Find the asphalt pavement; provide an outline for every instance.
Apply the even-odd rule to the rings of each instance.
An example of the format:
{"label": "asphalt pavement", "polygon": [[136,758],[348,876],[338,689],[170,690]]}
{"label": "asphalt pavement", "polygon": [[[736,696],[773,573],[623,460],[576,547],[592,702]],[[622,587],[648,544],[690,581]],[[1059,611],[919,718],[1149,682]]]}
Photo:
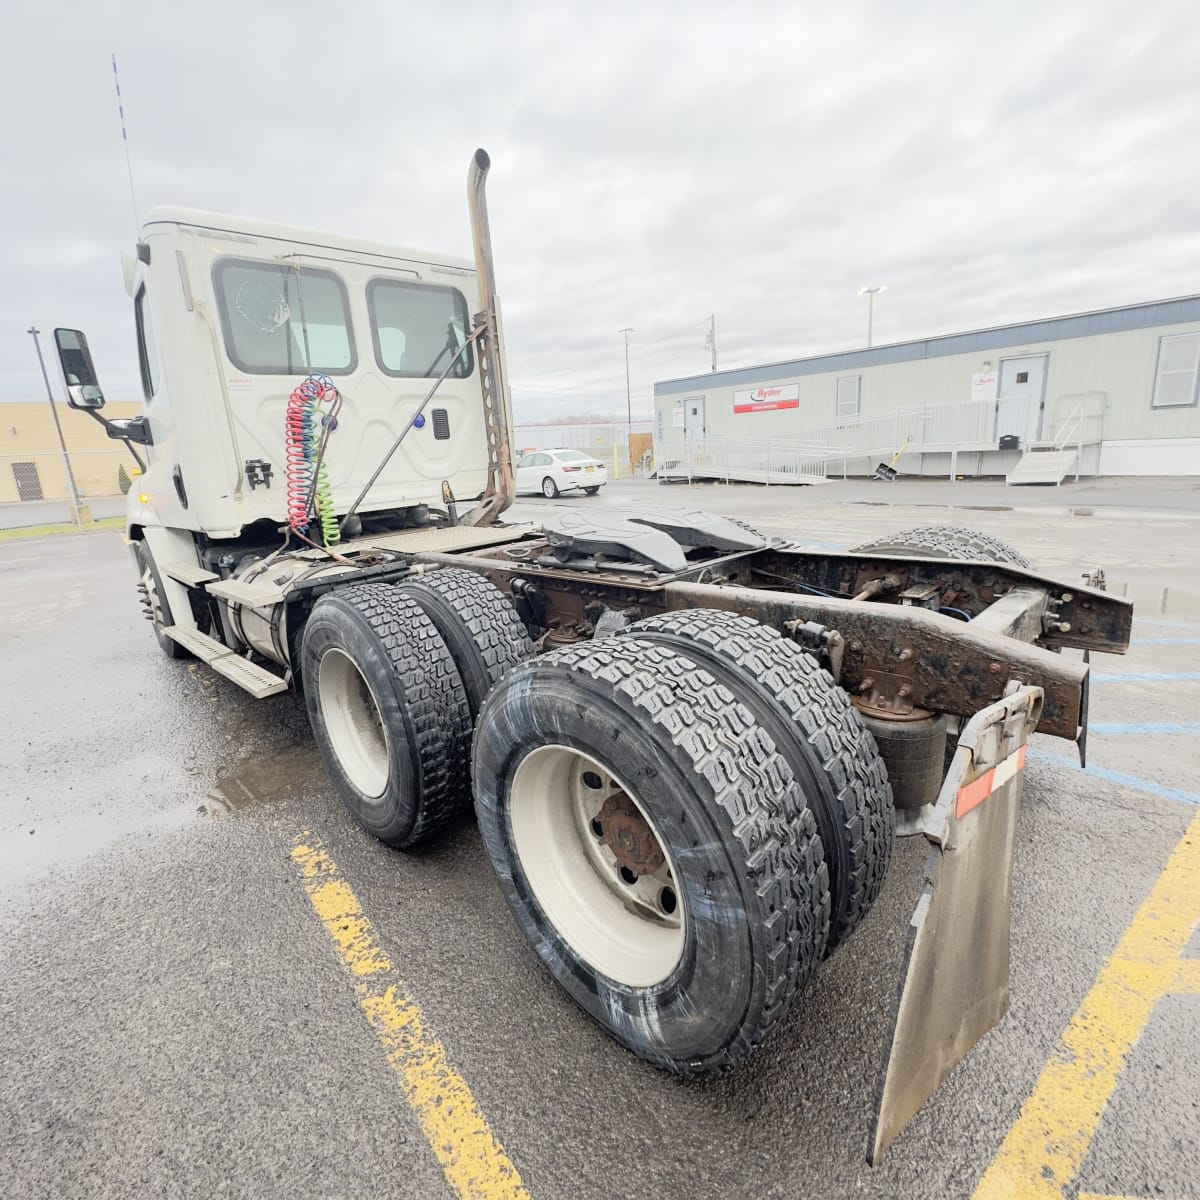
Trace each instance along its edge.
{"label": "asphalt pavement", "polygon": [[[290,850],[302,835],[322,843],[534,1200],[599,1197],[970,1197],[1075,1013],[1165,865],[1200,804],[1200,739],[1187,735],[1200,699],[1200,547],[1194,489],[1179,502],[1074,501],[1064,489],[1021,508],[982,500],[974,511],[932,511],[951,490],[861,496],[854,488],[669,487],[633,480],[563,504],[608,507],[662,503],[710,508],[814,544],[845,545],[916,523],[967,524],[1009,540],[1049,572],[1071,577],[1102,563],[1115,590],[1129,589],[1139,604],[1130,655],[1095,659],[1093,771],[1077,770],[1070,745],[1039,737],[1027,768],[1014,880],[1012,1008],[904,1132],[879,1168],[863,1162],[879,1070],[926,848],[917,840],[901,841],[881,900],[858,932],[819,971],[807,995],[763,1052],[732,1074],[700,1082],[672,1079],[634,1059],[580,1013],[537,966],[510,919],[472,823],[462,824],[431,849],[405,855],[361,833],[330,791],[296,696],[256,702],[196,662],[168,662],[139,614],[128,553],[116,532],[0,544],[0,1177],[6,1197],[241,1196],[445,1197],[453,1194],[308,896]],[[1200,1197],[1198,995],[1163,999],[1133,1050],[1077,1176],[1061,1195]],[[546,504],[522,500],[511,515],[536,519]]]}

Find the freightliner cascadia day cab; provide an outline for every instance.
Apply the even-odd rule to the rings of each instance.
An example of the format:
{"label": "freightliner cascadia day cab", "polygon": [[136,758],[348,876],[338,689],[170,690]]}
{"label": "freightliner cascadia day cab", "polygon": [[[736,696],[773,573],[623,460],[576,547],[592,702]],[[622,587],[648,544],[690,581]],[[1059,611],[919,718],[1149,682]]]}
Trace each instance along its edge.
{"label": "freightliner cascadia day cab", "polygon": [[484,188],[490,161],[477,151],[467,178],[475,261],[189,209],[154,209],[126,266],[145,398],[138,418],[110,422],[84,333],[54,331],[69,402],[126,442],[144,470],[128,495],[127,534],[146,615],[169,658],[193,656],[260,701],[300,688],[332,788],[368,832],[401,850],[457,831],[473,808],[502,893],[539,962],[588,1014],[635,1054],[679,1074],[732,1070],[756,1050],[870,910],[889,868],[894,835],[923,835],[931,845],[924,890],[906,937],[907,970],[884,1063],[869,1157],[875,1161],[951,1068],[1007,1010],[1012,857],[1027,738],[1035,730],[1086,745],[1088,665],[1063,649],[1125,651],[1132,608],[1103,590],[1040,575],[1015,549],[969,529],[918,527],[839,553],[763,536],[743,524],[692,509],[554,506],[534,524],[502,521],[513,495],[511,416]]}

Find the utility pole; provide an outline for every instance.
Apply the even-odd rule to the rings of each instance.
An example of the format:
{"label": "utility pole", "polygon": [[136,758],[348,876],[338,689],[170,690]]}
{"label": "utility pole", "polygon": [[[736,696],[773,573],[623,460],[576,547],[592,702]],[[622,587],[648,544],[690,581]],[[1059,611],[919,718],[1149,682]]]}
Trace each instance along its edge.
{"label": "utility pole", "polygon": [[859,289],[858,295],[868,295],[867,349],[872,346],[873,318],[873,306],[875,295],[887,289],[885,284],[872,287],[866,287]]}
{"label": "utility pole", "polygon": [[715,322],[715,313],[709,317],[709,328],[705,343],[706,348],[710,350],[710,370],[715,373],[717,366],[717,346]]}
{"label": "utility pole", "polygon": [[618,331],[624,335],[625,345],[625,365],[627,400],[627,458],[632,468],[632,428],[631,405],[630,368],[629,361],[629,335],[636,330],[631,327],[627,327]]}
{"label": "utility pole", "polygon": [[37,355],[61,449],[65,470],[71,493],[73,514],[76,523],[82,527],[83,523],[79,495],[65,443],[64,435],[56,408],[54,398],[40,346],[39,335],[40,331],[32,325],[27,332],[33,337]]}

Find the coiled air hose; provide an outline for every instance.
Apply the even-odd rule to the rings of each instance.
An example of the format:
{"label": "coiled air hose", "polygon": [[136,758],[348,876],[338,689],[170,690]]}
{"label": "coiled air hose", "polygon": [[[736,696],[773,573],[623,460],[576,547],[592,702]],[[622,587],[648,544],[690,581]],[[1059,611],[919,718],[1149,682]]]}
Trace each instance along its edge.
{"label": "coiled air hose", "polygon": [[[289,397],[285,421],[285,454],[286,508],[289,528],[301,533],[307,530],[311,517],[311,509],[315,506],[325,544],[333,544],[341,540],[324,459],[324,447],[327,437],[336,427],[335,415],[339,397],[331,380],[325,375],[313,373],[297,386]],[[330,412],[322,412],[320,405],[328,400]]]}

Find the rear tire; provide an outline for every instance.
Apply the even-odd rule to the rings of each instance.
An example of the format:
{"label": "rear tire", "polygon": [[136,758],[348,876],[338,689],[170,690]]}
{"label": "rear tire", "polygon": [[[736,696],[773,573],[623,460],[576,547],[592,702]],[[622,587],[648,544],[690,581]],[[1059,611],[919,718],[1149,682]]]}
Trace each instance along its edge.
{"label": "rear tire", "polygon": [[585,487],[583,490],[586,494],[592,496],[596,495],[599,490],[599,485]]}
{"label": "rear tire", "polygon": [[782,1017],[823,956],[829,921],[828,878],[816,825],[786,763],[745,706],[709,673],[669,647],[630,637],[587,642],[528,661],[506,675],[488,697],[477,725],[474,752],[476,808],[484,843],[516,921],[551,976],[611,1035],[641,1057],[678,1073],[700,1073],[731,1068],[746,1058]]}
{"label": "rear tire", "polygon": [[332,592],[317,601],[303,631],[301,661],[306,705],[315,738],[330,777],[347,808],[366,830],[389,845],[404,848],[429,838],[467,808],[470,722],[467,701],[457,669],[441,635],[413,598],[387,584],[361,584]]}
{"label": "rear tire", "polygon": [[873,737],[832,677],[811,658],[777,632],[745,616],[703,608],[647,618],[629,627],[628,634],[674,647],[720,679],[750,709],[788,763],[816,819],[830,879],[831,909],[829,952],[839,945],[865,917],[881,890],[890,863],[894,834],[894,807],[886,770]]}
{"label": "rear tire", "polygon": [[559,489],[555,481],[550,477],[545,477],[542,482],[541,490],[544,497],[548,499],[553,499],[558,497],[559,493]]}
{"label": "rear tire", "polygon": [[1025,569],[1032,569],[1032,564],[1017,550],[1003,541],[978,531],[959,527],[923,526],[897,532],[854,548],[852,553],[877,553],[900,557],[920,557],[925,556],[961,560],[987,561],[1012,564]]}
{"label": "rear tire", "polygon": [[483,577],[470,571],[456,568],[444,568],[399,584],[400,590],[416,601],[441,635],[453,658],[462,680],[472,721],[477,717],[485,696],[506,672],[533,654],[533,647],[526,630],[513,606],[500,590]]}

